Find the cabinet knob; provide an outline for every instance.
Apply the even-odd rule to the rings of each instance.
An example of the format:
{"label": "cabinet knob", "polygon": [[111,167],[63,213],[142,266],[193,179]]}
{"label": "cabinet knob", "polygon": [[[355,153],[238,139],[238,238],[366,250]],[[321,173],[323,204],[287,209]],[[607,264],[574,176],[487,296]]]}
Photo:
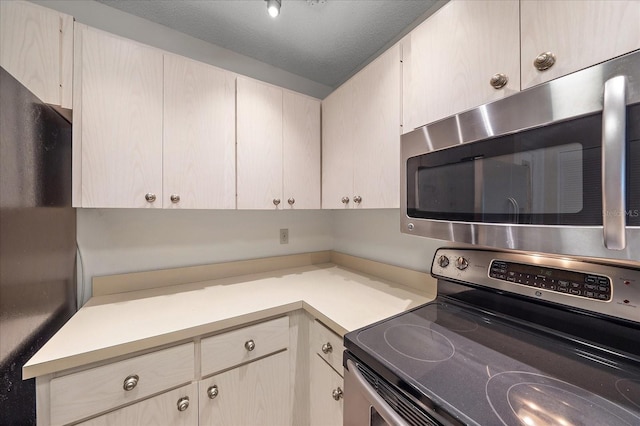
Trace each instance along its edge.
{"label": "cabinet knob", "polygon": [[295,203],[295,199],[293,197],[288,199],[288,203],[289,205],[293,205]]}
{"label": "cabinet knob", "polygon": [[360,204],[362,201],[362,197],[358,195],[353,198],[353,201],[358,204]]}
{"label": "cabinet knob", "polygon": [[328,343],[323,344],[321,349],[324,354],[328,354],[332,352],[333,348],[330,342],[326,342]]}
{"label": "cabinet knob", "polygon": [[126,391],[130,391],[132,390],[136,387],[139,380],[139,376],[137,375],[130,375],[125,378],[125,379],[123,383],[123,389]]}
{"label": "cabinet knob", "polygon": [[147,193],[145,196],[145,200],[150,203],[154,202],[156,199],[156,195],[152,193]]}
{"label": "cabinet knob", "polygon": [[177,401],[177,405],[178,411],[182,412],[188,409],[189,405],[189,398],[187,397],[182,397]]}
{"label": "cabinet knob", "polygon": [[281,200],[279,198],[275,198],[274,200],[273,198],[273,203],[276,207],[277,206],[280,204]]}
{"label": "cabinet knob", "polygon": [[212,385],[214,386],[210,386],[207,390],[207,394],[210,399],[215,399],[218,395],[219,391],[217,385]]}
{"label": "cabinet knob", "polygon": [[255,348],[255,343],[252,339],[245,342],[244,346],[247,351],[253,351]]}
{"label": "cabinet knob", "polygon": [[343,196],[341,200],[343,204],[345,204],[349,203],[350,199],[349,201],[349,197],[345,197],[347,196],[344,197]]}
{"label": "cabinet knob", "polygon": [[338,387],[332,391],[332,396],[334,400],[338,401],[343,398],[343,390],[339,387]]}
{"label": "cabinet knob", "polygon": [[500,89],[507,85],[508,81],[509,80],[507,75],[500,73],[496,73],[498,74],[493,75],[491,79],[490,80],[490,85],[495,89]]}
{"label": "cabinet knob", "polygon": [[536,58],[533,63],[537,70],[542,71],[546,70],[550,68],[555,64],[556,60],[555,55],[551,52],[546,52],[539,54]]}
{"label": "cabinet knob", "polygon": [[174,203],[174,204],[179,202],[180,200],[180,196],[177,194],[172,194],[170,197],[171,202]]}

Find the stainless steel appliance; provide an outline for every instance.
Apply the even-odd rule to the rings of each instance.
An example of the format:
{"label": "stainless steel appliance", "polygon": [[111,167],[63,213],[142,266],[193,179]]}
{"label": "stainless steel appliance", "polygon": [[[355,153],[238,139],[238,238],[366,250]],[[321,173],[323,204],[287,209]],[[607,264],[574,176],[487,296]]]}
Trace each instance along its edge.
{"label": "stainless steel appliance", "polygon": [[640,270],[639,266],[588,262],[583,259],[445,247],[436,252],[430,273],[438,279],[438,296],[435,301],[347,334],[345,338],[345,357],[344,425],[351,426],[378,424],[403,425],[640,425]]}
{"label": "stainless steel appliance", "polygon": [[0,425],[35,425],[35,379],[22,381],[22,366],[76,311],[75,261],[76,251],[76,212],[71,206],[71,125],[50,107],[42,102],[4,70],[0,69],[0,396]]}
{"label": "stainless steel appliance", "polygon": [[401,231],[409,234],[499,248],[603,258],[640,260],[640,50],[524,91],[509,97],[422,127],[401,136]]}

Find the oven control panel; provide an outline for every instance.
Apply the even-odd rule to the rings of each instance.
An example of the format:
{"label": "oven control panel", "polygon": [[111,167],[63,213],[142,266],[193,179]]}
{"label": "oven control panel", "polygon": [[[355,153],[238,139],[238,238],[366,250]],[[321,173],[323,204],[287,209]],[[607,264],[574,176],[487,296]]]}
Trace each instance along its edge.
{"label": "oven control panel", "polygon": [[611,280],[606,276],[545,267],[498,260],[492,260],[488,276],[492,278],[537,288],[598,300],[607,301],[611,300]]}

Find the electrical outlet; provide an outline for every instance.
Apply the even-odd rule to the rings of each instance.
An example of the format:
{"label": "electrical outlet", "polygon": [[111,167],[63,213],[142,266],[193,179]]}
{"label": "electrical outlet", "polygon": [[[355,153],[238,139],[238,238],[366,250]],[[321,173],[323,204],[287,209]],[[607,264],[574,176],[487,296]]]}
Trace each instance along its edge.
{"label": "electrical outlet", "polygon": [[289,240],[289,233],[288,229],[280,229],[280,244],[288,244]]}

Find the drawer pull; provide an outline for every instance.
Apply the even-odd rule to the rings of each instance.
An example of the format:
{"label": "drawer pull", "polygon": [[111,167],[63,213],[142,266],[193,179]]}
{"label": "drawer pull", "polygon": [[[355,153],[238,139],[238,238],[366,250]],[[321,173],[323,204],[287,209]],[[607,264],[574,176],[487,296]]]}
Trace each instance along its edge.
{"label": "drawer pull", "polygon": [[333,348],[330,342],[326,342],[328,343],[323,344],[321,349],[324,354],[328,354],[332,352],[333,350]]}
{"label": "drawer pull", "polygon": [[343,398],[343,390],[339,387],[338,387],[332,391],[332,396],[335,401],[338,401]]}
{"label": "drawer pull", "polygon": [[214,399],[218,396],[219,392],[217,385],[212,385],[214,386],[210,386],[207,390],[207,394],[210,399]]}
{"label": "drawer pull", "polygon": [[209,389],[207,389],[207,395],[209,398],[210,399],[214,399],[217,395],[218,397],[218,385],[212,385],[214,386],[209,386]]}
{"label": "drawer pull", "polygon": [[139,380],[139,376],[137,375],[131,375],[127,377],[126,377],[123,383],[123,389],[126,391],[130,391],[134,389],[137,385]]}
{"label": "drawer pull", "polygon": [[253,351],[255,348],[255,343],[252,339],[245,342],[244,346],[247,351]]}
{"label": "drawer pull", "polygon": [[187,397],[183,397],[179,399],[177,403],[177,407],[178,411],[182,412],[188,409],[189,405],[189,398]]}

